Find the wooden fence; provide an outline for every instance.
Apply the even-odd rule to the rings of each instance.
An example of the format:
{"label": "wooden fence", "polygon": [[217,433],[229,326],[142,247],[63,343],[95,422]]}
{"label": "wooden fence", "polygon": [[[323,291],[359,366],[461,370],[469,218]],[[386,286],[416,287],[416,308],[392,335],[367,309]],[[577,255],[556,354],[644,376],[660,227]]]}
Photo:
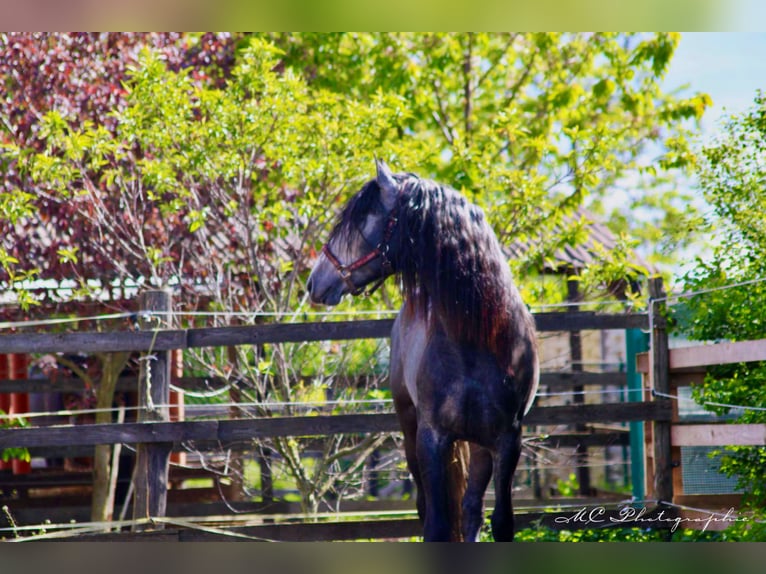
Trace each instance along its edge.
{"label": "wooden fence", "polygon": [[660,423],[667,431],[667,437],[660,439],[667,442],[668,455],[658,451],[654,443],[657,439],[655,424],[645,430],[646,445],[647,489],[653,490],[658,482],[654,470],[658,456],[665,457],[660,464],[664,467],[671,466],[670,484],[662,498],[682,506],[726,511],[741,504],[741,495],[728,493],[694,494],[685,492],[681,451],[681,447],[766,446],[766,424],[733,424],[724,420],[700,423],[681,420],[679,409],[679,389],[703,383],[708,367],[729,364],[766,361],[766,339],[712,344],[670,349],[667,356],[668,372],[667,383],[658,385],[654,378],[649,354],[639,354],[637,368],[647,379],[645,399],[650,399],[652,392],[665,394],[672,398],[658,396],[658,400],[665,400],[672,407],[670,420]]}
{"label": "wooden fence", "polygon": [[[155,418],[119,424],[96,424],[69,426],[0,429],[0,448],[25,447],[37,451],[128,443],[138,445],[139,458],[136,485],[145,484],[142,503],[147,510],[143,518],[158,518],[153,527],[163,524],[168,528],[179,524],[171,519],[161,520],[166,514],[168,457],[170,452],[183,450],[185,442],[194,441],[199,446],[208,443],[234,447],[257,438],[284,436],[304,437],[342,433],[393,433],[399,430],[394,414],[357,414],[170,422],[166,412]],[[291,323],[217,328],[155,329],[145,331],[11,334],[0,336],[0,353],[38,353],[151,352],[155,357],[176,349],[331,340],[344,340],[389,337],[393,320],[365,320],[315,323]],[[617,403],[534,407],[525,419],[525,425],[566,425],[647,421],[654,425],[652,475],[660,488],[653,491],[659,499],[670,500],[673,491],[661,490],[672,484],[671,457],[662,454],[670,451],[670,434],[661,429],[669,428],[673,407],[670,401],[649,397],[642,401]],[[304,539],[321,540],[412,536],[420,531],[417,522],[410,513],[409,517],[374,522],[326,520],[311,524],[261,524],[257,526],[228,525],[229,530],[257,537],[288,540]],[[538,331],[574,331],[616,329],[646,329],[650,328],[648,314],[606,314],[579,311],[535,314]],[[541,383],[561,388],[580,388],[584,385],[625,385],[626,373],[543,373]],[[552,436],[556,444],[613,445],[614,433],[598,434]],[[40,391],[51,388],[42,381],[0,380],[0,393]],[[152,391],[155,405],[167,403],[167,377],[153,368]],[[667,337],[663,346],[652,350],[655,378],[664,376],[661,370],[666,369]],[[163,534],[173,539],[198,539],[206,534],[182,530],[187,534]],[[545,515],[532,514],[519,517],[520,525],[544,519]],[[144,306],[160,311],[168,307],[161,297]],[[655,321],[653,338],[663,341],[664,325]],[[77,388],[82,384],[73,380],[63,382],[57,389]],[[118,388],[135,388],[135,379],[123,379]],[[179,382],[193,389],[200,380],[188,378]],[[208,530],[209,537],[215,539],[226,535]],[[139,460],[143,451],[146,461]]]}

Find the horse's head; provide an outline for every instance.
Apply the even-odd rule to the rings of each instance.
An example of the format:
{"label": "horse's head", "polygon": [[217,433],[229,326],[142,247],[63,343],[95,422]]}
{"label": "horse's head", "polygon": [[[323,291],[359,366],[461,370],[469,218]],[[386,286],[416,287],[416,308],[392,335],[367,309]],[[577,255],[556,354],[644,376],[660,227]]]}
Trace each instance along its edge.
{"label": "horse's head", "polygon": [[387,277],[395,271],[391,248],[391,240],[397,223],[399,186],[389,168],[382,161],[376,161],[377,172],[376,178],[367,183],[347,204],[324,247],[308,279],[307,287],[312,302],[333,305],[338,304],[343,296],[348,293],[355,295],[363,292],[366,287],[374,283],[373,290]]}

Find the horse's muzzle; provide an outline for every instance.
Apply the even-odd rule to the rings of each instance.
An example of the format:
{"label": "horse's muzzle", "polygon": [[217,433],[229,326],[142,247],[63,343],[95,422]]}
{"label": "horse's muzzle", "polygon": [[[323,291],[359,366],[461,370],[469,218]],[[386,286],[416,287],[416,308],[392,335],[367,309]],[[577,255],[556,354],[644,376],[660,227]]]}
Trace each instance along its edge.
{"label": "horse's muzzle", "polygon": [[343,295],[343,284],[337,281],[327,282],[322,281],[312,273],[307,282],[306,286],[309,296],[310,301],[314,304],[318,304],[330,306],[334,306],[339,303]]}

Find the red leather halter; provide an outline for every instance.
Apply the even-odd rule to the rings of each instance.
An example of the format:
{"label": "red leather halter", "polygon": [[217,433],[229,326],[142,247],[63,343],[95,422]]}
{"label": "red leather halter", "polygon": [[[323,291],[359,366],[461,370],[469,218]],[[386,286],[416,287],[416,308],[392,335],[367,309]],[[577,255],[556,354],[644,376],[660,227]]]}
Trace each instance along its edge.
{"label": "red leather halter", "polygon": [[363,267],[378,258],[382,259],[383,275],[372,286],[365,295],[370,295],[381,286],[385,279],[392,271],[392,265],[388,256],[389,250],[389,243],[398,219],[398,205],[389,213],[387,224],[382,239],[370,252],[351,263],[346,265],[342,264],[338,258],[331,251],[328,243],[323,246],[322,251],[334,267],[349,288],[349,292],[354,296],[364,292],[366,285],[356,285],[353,281],[351,276],[354,271]]}

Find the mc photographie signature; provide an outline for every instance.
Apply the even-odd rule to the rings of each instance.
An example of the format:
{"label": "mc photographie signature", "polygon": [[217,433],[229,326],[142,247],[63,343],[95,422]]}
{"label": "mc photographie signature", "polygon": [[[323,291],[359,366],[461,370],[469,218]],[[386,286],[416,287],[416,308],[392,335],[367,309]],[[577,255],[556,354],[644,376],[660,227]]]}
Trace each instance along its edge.
{"label": "mc photographie signature", "polygon": [[737,515],[732,507],[725,513],[711,513],[706,516],[698,517],[676,516],[663,509],[651,511],[644,507],[638,507],[626,506],[618,509],[617,515],[612,514],[603,506],[591,507],[583,507],[570,516],[558,516],[553,520],[557,524],[581,524],[585,525],[612,524],[627,524],[642,525],[640,524],[655,525],[670,523],[670,532],[675,532],[680,525],[687,523],[701,526],[703,532],[712,524],[717,523],[742,522],[747,521],[747,517]]}

